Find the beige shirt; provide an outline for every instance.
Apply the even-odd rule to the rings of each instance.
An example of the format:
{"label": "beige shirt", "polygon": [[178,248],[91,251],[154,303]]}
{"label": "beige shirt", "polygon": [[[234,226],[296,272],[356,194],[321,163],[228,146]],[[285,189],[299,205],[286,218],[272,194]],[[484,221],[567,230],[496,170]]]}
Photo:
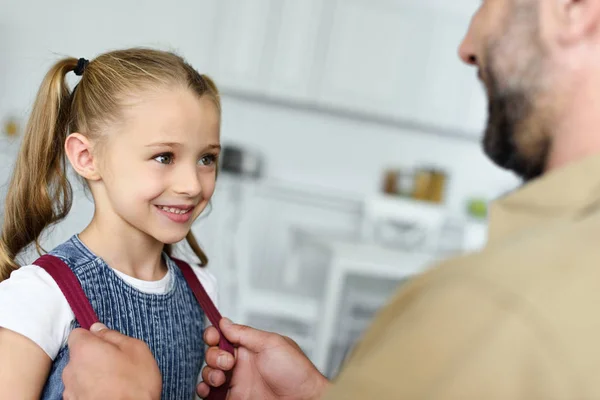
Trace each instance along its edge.
{"label": "beige shirt", "polygon": [[551,172],[496,202],[490,212],[490,241],[482,251],[445,262],[421,276],[399,291],[386,308],[379,313],[325,399],[332,400],[367,399],[547,400],[600,400],[600,156],[594,156]]}

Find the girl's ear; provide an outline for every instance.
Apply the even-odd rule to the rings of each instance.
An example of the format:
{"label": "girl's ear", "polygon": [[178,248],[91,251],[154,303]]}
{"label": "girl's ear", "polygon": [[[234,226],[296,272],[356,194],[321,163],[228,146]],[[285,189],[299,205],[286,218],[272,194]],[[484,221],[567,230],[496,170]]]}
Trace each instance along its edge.
{"label": "girl's ear", "polygon": [[67,138],[65,142],[65,151],[70,163],[75,171],[81,176],[87,180],[93,181],[100,180],[100,174],[96,167],[96,163],[94,162],[93,147],[88,138],[79,133],[72,133]]}

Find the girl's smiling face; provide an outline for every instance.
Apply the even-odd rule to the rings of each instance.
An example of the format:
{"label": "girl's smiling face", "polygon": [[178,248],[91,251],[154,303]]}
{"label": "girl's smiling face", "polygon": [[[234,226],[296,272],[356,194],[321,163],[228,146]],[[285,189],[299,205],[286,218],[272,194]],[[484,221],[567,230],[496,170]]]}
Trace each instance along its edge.
{"label": "girl's smiling face", "polygon": [[95,201],[97,217],[130,227],[166,244],[175,243],[185,238],[195,220],[205,208],[214,192],[218,157],[220,150],[220,114],[213,100],[207,96],[199,97],[186,87],[152,93],[123,111],[124,122],[104,137],[95,158],[100,180],[90,182]]}

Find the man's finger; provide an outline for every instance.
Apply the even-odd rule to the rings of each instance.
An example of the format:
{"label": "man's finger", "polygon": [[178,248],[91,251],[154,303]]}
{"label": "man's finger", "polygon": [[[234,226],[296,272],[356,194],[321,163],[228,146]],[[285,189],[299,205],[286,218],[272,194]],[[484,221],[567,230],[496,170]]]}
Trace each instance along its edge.
{"label": "man's finger", "polygon": [[202,371],[202,378],[205,383],[213,387],[218,387],[222,385],[226,382],[226,378],[224,372],[220,370],[211,368],[207,366]]}
{"label": "man's finger", "polygon": [[105,329],[109,329],[105,325],[99,322],[96,322],[90,327],[90,331],[93,333],[97,333]]}
{"label": "man's finger", "polygon": [[204,342],[209,346],[218,346],[220,338],[220,336],[217,330],[214,326],[209,326],[211,327],[206,328],[204,334]]}
{"label": "man's finger", "polygon": [[[62,374],[62,378],[63,382],[69,382],[74,379],[74,374],[72,364],[68,363],[63,370]],[[64,395],[68,392],[67,391],[63,392],[63,399],[64,399],[68,398]]]}
{"label": "man's finger", "polygon": [[104,326],[100,324],[95,324],[90,331],[97,337],[120,348],[127,344],[131,339],[131,338],[116,331],[109,329],[105,327],[98,329],[97,325]]}
{"label": "man's finger", "polygon": [[228,340],[235,345],[242,346],[253,352],[259,352],[285,340],[280,336],[272,333],[259,330],[243,325],[233,324],[229,319],[223,318],[220,323],[220,327],[223,333]]}
{"label": "man's finger", "polygon": [[294,340],[287,336],[283,336],[283,339],[291,345],[300,352],[303,353],[305,352],[301,349],[301,348]]}
{"label": "man's finger", "polygon": [[70,349],[78,349],[80,343],[88,342],[91,340],[93,341],[97,339],[88,331],[82,328],[75,328],[70,334],[68,338],[68,345]]}
{"label": "man's finger", "polygon": [[199,397],[203,398],[207,398],[210,392],[210,386],[203,382],[201,382],[197,387],[197,393]]}
{"label": "man's finger", "polygon": [[228,371],[232,369],[235,363],[234,356],[226,351],[221,350],[217,347],[210,347],[206,353],[206,364],[212,368],[219,369],[224,371]]}

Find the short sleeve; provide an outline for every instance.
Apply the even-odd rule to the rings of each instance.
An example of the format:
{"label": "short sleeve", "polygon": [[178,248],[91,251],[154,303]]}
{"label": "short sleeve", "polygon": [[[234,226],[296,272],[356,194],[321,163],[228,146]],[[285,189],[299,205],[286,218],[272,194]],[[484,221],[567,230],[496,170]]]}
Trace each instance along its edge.
{"label": "short sleeve", "polygon": [[20,268],[11,274],[10,278],[0,282],[0,327],[13,331],[28,338],[37,344],[54,360],[60,350],[66,343],[74,319],[74,315],[67,301],[56,283],[46,271],[36,265],[29,265]]}

